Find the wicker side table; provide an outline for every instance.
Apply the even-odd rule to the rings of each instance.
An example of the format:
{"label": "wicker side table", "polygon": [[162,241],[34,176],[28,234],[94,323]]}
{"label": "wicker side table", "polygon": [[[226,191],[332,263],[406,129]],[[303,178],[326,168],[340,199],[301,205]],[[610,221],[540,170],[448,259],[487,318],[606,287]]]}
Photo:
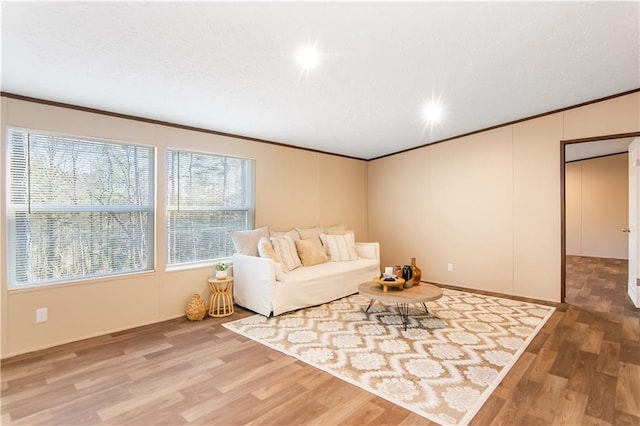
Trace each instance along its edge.
{"label": "wicker side table", "polygon": [[209,287],[211,291],[211,295],[209,309],[209,316],[214,317],[223,317],[228,316],[234,313],[234,306],[232,292],[234,277],[229,277],[225,279],[217,279],[213,277],[208,279]]}

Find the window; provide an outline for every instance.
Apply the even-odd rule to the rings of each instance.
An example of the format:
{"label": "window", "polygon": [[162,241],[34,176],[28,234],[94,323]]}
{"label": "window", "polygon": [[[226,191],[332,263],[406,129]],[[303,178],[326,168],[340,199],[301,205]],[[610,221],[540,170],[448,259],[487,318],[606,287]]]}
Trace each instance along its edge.
{"label": "window", "polygon": [[253,229],[253,161],[244,159],[209,154],[170,150],[167,154],[167,264],[172,265],[230,257],[235,250],[228,231]]}
{"label": "window", "polygon": [[8,134],[8,227],[8,287],[34,285],[154,269],[154,148],[142,146],[9,129]]}

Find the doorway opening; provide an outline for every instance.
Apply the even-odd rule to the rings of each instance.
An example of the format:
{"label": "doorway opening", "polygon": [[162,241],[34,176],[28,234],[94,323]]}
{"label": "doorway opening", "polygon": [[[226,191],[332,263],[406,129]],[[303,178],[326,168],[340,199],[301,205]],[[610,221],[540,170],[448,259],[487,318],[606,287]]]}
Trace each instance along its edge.
{"label": "doorway opening", "polygon": [[[628,169],[627,157],[628,147],[634,138],[640,136],[640,132],[561,141],[561,303],[572,302],[581,289],[575,287],[579,277],[589,273],[596,273],[591,277],[599,280],[597,274],[599,270],[615,271],[616,282],[626,281],[627,260],[622,258],[628,255],[620,248],[621,241],[627,241],[622,229],[628,227],[628,222],[615,226],[620,234],[608,239],[603,245],[602,233],[604,228],[611,230],[611,224],[596,224],[595,229],[584,232],[583,222],[614,221],[610,216],[617,216],[620,222],[620,211],[611,213],[612,209],[619,206],[604,206],[609,208],[609,212],[594,214],[587,211],[585,221],[582,216],[582,200],[575,200],[575,184],[581,188],[582,167],[592,172],[607,163],[609,167],[623,167],[625,176]],[[595,175],[590,178],[592,182],[598,180],[599,176]],[[592,289],[585,289],[581,294],[589,294]],[[575,219],[576,214],[580,217],[578,226]],[[610,283],[608,285],[614,287],[618,284]],[[618,170],[618,180],[622,170]],[[624,200],[628,200],[628,192]],[[595,196],[587,194],[587,198]],[[593,204],[594,199],[588,200]],[[568,221],[567,214],[571,215]],[[625,208],[629,212],[625,202]]]}

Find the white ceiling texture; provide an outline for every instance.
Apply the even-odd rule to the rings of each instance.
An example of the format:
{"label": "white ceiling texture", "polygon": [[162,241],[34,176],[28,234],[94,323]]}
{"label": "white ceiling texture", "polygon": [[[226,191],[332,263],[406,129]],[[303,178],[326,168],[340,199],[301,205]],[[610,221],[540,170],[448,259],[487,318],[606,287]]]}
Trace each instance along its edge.
{"label": "white ceiling texture", "polygon": [[[1,91],[10,93],[234,134],[365,159],[369,159],[630,90],[640,88],[640,2],[573,2],[102,2],[2,2]],[[298,69],[295,60],[297,50],[308,43],[315,45],[320,55],[318,67],[305,74]],[[420,114],[424,104],[435,97],[444,108],[444,119],[434,127],[426,125]]]}
{"label": "white ceiling texture", "polygon": [[623,153],[628,152],[628,148],[634,137],[625,137],[623,138],[619,138],[577,143],[565,145],[565,162],[569,162],[599,157],[603,156]]}

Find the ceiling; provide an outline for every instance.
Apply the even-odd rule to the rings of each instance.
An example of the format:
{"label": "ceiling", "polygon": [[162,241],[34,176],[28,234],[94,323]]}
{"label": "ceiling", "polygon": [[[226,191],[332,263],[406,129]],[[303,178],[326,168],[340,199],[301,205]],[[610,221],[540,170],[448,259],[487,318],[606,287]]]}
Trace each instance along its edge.
{"label": "ceiling", "polygon": [[[364,159],[369,159],[640,87],[640,2],[573,2],[564,2],[187,2],[2,2],[2,60],[1,91],[261,139]],[[295,63],[296,50],[311,42],[321,52],[319,67],[303,74]],[[431,127],[420,116],[425,101],[438,98],[446,111],[442,121]]]}
{"label": "ceiling", "polygon": [[608,155],[628,152],[629,144],[633,141],[634,137],[628,137],[626,138],[620,138],[594,141],[569,144],[565,145],[565,162],[569,162],[599,157]]}

